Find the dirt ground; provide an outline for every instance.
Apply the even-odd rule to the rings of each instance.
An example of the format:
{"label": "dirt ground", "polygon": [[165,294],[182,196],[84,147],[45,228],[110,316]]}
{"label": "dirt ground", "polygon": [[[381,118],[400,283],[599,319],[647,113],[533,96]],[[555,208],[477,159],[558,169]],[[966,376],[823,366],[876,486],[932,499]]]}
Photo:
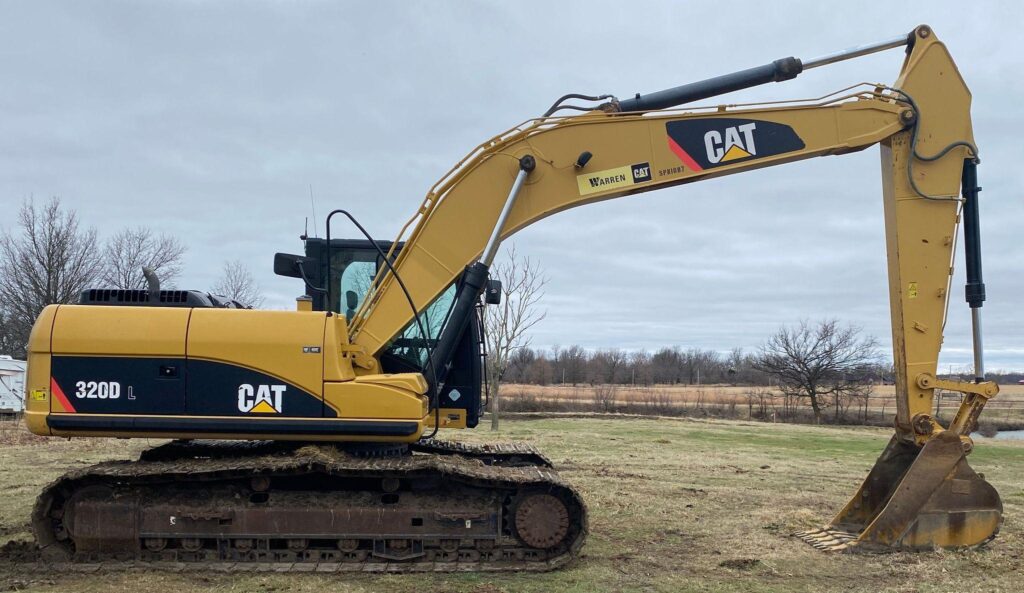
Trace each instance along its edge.
{"label": "dirt ground", "polygon": [[[679,419],[549,418],[534,420],[507,420],[497,435],[485,429],[449,436],[476,441],[500,439],[530,440],[540,446],[581,491],[589,506],[591,533],[581,558],[565,570],[542,574],[477,575],[473,574],[365,575],[172,573],[140,570],[86,574],[43,573],[0,561],[0,591],[98,592],[129,593],[184,591],[250,592],[310,591],[465,592],[735,591],[760,592],[1004,592],[1019,591],[1024,551],[1024,442],[980,440],[970,460],[1002,492],[1007,520],[998,538],[982,550],[864,555],[826,555],[789,536],[791,532],[823,524],[850,496],[889,438],[886,429],[838,428]],[[0,436],[0,541],[29,539],[28,519],[34,495],[42,486],[66,470],[102,460],[131,457],[154,442],[139,441],[35,439],[8,432]]]}

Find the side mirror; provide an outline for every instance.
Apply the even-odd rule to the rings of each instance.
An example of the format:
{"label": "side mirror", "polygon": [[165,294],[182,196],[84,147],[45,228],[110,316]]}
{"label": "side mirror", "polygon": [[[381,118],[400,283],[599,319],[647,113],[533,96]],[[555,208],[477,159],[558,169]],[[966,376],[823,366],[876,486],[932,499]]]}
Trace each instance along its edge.
{"label": "side mirror", "polygon": [[302,266],[313,261],[312,258],[297,255],[281,253],[276,253],[274,259],[274,273],[281,276],[297,278],[303,278],[303,271]]}
{"label": "side mirror", "polygon": [[346,307],[349,309],[356,309],[358,302],[358,295],[355,291],[349,290],[346,293]]}
{"label": "side mirror", "polygon": [[485,296],[485,304],[496,305],[501,303],[502,289],[502,284],[500,280],[488,279],[487,283],[484,290]]}

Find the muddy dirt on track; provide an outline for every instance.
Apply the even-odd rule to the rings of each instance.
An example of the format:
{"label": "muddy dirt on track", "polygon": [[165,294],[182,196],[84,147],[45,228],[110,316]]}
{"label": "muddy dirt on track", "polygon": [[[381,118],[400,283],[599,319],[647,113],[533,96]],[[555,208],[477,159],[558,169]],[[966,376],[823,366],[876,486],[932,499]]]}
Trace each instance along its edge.
{"label": "muddy dirt on track", "polygon": [[540,453],[526,445],[487,446],[431,441],[416,444],[411,454],[376,457],[356,456],[329,445],[296,446],[286,443],[175,442],[144,452],[139,461],[109,461],[69,472],[45,488],[34,507],[33,525],[44,561],[57,564],[63,570],[94,569],[96,563],[179,570],[210,569],[220,571],[385,571],[389,572],[458,571],[539,571],[555,569],[574,559],[586,537],[586,508],[581,498]]}

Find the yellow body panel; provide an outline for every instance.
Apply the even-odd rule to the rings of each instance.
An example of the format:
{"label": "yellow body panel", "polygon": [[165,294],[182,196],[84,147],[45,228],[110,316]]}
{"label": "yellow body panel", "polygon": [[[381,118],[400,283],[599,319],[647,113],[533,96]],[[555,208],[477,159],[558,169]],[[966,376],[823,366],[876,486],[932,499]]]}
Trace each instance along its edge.
{"label": "yellow body panel", "polygon": [[418,373],[397,373],[395,374],[367,375],[361,376],[355,379],[355,383],[373,383],[390,386],[420,394],[425,394],[430,386],[422,374]]}
{"label": "yellow body panel", "polygon": [[293,384],[315,395],[322,396],[324,364],[322,347],[324,338],[326,314],[322,312],[310,312],[212,309],[194,309],[189,325],[187,351],[188,357],[230,363],[258,370]]}
{"label": "yellow body panel", "polygon": [[[440,418],[439,428],[458,429],[466,429],[467,425],[466,410],[457,408],[441,408],[436,416]],[[435,414],[431,413],[427,420],[427,426],[432,427],[436,424],[435,419]]]}
{"label": "yellow body panel", "polygon": [[338,315],[329,315],[326,320],[323,341],[323,380],[329,382],[352,381],[355,377],[351,358],[345,350],[348,345],[347,326],[344,316]]}
{"label": "yellow body panel", "polygon": [[56,313],[55,326],[60,330],[54,332],[51,351],[56,354],[88,355],[92,354],[146,356],[185,356],[185,336],[189,328],[189,320],[192,309],[184,308],[140,307],[105,307],[70,305],[62,305]]}
{"label": "yellow body panel", "polygon": [[37,319],[30,334],[28,345],[28,361],[25,385],[25,420],[28,428],[33,434],[49,435],[49,428],[46,423],[46,418],[51,410],[52,395],[50,391],[51,363],[50,352],[51,334],[58,307],[57,305],[50,305],[45,308]]}
{"label": "yellow body panel", "polygon": [[[423,395],[426,391],[426,385],[420,391],[413,391],[396,386],[407,382],[400,380],[389,382],[388,377],[402,377],[402,375],[369,376],[370,382],[361,377],[359,381],[344,383],[325,383],[324,388],[325,403],[335,409],[339,415],[345,418],[408,419],[420,419],[427,417],[429,400]],[[373,382],[372,377],[382,377],[382,382]]]}

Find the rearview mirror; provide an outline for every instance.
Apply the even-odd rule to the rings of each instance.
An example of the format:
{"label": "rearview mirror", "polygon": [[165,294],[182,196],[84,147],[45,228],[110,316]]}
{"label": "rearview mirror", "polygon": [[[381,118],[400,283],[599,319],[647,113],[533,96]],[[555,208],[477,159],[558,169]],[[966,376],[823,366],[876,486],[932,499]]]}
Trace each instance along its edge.
{"label": "rearview mirror", "polygon": [[276,253],[274,259],[274,273],[281,276],[297,278],[303,278],[303,271],[302,266],[313,261],[312,258],[297,255],[282,253]]}

